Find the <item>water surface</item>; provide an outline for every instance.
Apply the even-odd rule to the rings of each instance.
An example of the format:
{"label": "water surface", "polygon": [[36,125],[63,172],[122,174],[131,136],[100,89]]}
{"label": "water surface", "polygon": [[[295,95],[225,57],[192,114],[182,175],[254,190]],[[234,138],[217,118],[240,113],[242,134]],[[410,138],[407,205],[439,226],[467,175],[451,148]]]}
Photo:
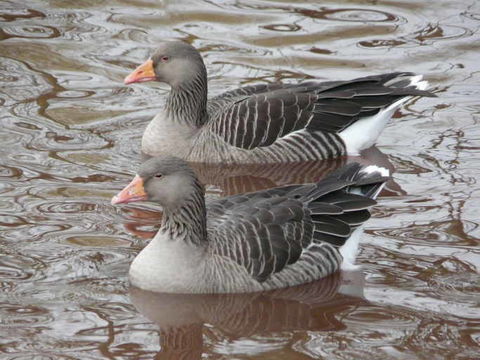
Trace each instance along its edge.
{"label": "water surface", "polygon": [[[447,1],[252,1],[55,0],[1,1],[0,6],[0,264],[0,358],[5,359],[200,359],[477,359],[480,349],[479,273],[480,269],[479,230],[480,106],[480,4],[473,0]],[[295,182],[313,181],[348,160],[386,165],[395,173],[368,223],[358,259],[364,269],[347,277],[336,275],[310,285],[266,294],[192,297],[158,296],[129,288],[126,276],[130,262],[151,236],[161,214],[154,209],[113,208],[109,199],[130,180],[140,160],[139,141],[146,123],[162,105],[169,88],[157,83],[125,87],[121,80],[153,50],[160,39],[181,38],[200,49],[209,70],[211,96],[243,84],[316,78],[328,80],[344,79],[392,71],[411,71],[426,75],[438,97],[412,100],[396,114],[374,148],[357,158],[290,167],[198,168],[208,186],[209,196],[220,196]]]}

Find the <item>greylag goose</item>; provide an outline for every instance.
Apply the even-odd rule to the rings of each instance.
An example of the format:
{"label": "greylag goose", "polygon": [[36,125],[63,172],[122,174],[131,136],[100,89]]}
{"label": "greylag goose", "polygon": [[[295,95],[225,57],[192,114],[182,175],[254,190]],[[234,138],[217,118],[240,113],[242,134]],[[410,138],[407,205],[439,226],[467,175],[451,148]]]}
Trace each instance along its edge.
{"label": "greylag goose", "polygon": [[147,200],[159,203],[164,208],[160,229],[153,239],[132,262],[129,273],[131,284],[149,291],[176,293],[215,293],[248,292],[268,290],[306,283],[326,276],[340,269],[353,266],[362,225],[370,216],[368,208],[376,203],[375,199],[387,178],[388,170],[374,166],[363,167],[357,163],[346,165],[316,184],[294,185],[227,197],[210,202],[206,207],[203,187],[189,165],[181,159],[167,156],[158,156],[150,159],[143,163],[131,183],[112,199],[112,205]]}
{"label": "greylag goose", "polygon": [[173,155],[192,162],[225,163],[267,163],[318,160],[347,155],[358,155],[360,151],[372,146],[395,110],[412,96],[435,96],[426,90],[428,83],[412,73],[402,72],[364,77],[346,81],[331,81],[327,82],[309,81],[296,84],[285,84],[281,83],[253,85],[236,89],[207,100],[207,72],[201,56],[195,48],[181,41],[172,41],[161,44],[152,57],[125,78],[125,84],[150,81],[160,81],[170,85],[171,90],[165,106],[147,126],[142,139],[142,151],[149,155]]}

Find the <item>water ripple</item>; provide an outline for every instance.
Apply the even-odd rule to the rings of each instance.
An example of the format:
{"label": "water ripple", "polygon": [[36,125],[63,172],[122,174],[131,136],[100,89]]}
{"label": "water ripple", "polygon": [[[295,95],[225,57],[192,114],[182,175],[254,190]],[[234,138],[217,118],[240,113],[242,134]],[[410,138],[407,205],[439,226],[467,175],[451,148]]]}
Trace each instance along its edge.
{"label": "water ripple", "polygon": [[12,22],[17,21],[23,19],[45,18],[45,14],[37,10],[24,8],[18,4],[14,3],[10,1],[6,1],[3,5],[0,13],[0,17],[3,21],[8,22]]}
{"label": "water ripple", "polygon": [[[480,8],[475,1],[402,1],[384,2],[353,0],[347,4],[276,0],[176,1],[131,0],[119,1],[2,1],[0,8],[0,124],[0,298],[0,328],[4,359],[61,358],[151,358],[167,356],[169,341],[177,345],[198,344],[184,352],[194,358],[311,358],[344,359],[476,358],[480,341],[478,321],[478,274],[480,270],[478,205],[479,95],[478,41]],[[327,80],[342,79],[395,71],[410,71],[426,75],[439,98],[412,99],[396,113],[377,144],[384,154],[341,160],[335,163],[275,168],[197,168],[211,198],[295,182],[313,181],[348,160],[387,165],[393,172],[393,180],[380,198],[362,238],[359,260],[367,277],[361,284],[353,283],[366,294],[362,299],[349,295],[313,311],[311,303],[298,305],[289,297],[281,299],[281,312],[269,312],[271,302],[261,302],[259,313],[271,315],[265,323],[260,316],[240,316],[227,328],[217,310],[215,322],[179,340],[137,313],[128,295],[128,267],[137,252],[148,243],[162,218],[158,209],[150,207],[123,209],[110,206],[110,198],[130,180],[141,160],[139,144],[144,127],[164,103],[169,88],[160,84],[123,85],[123,78],[150,55],[161,39],[184,39],[200,49],[208,68],[212,96],[241,85],[282,80],[293,82],[314,77]],[[301,319],[307,326],[267,332],[283,317],[298,325]],[[254,324],[241,332],[236,324]]]}
{"label": "water ripple", "polygon": [[342,9],[327,9],[321,10],[299,9],[295,9],[296,12],[312,18],[328,20],[350,22],[396,22],[400,19],[396,15],[378,10],[373,10],[349,8],[344,8]]}
{"label": "water ripple", "polygon": [[55,38],[60,36],[60,32],[55,27],[51,26],[7,26],[0,29],[0,39],[17,38]]}
{"label": "water ripple", "polygon": [[393,39],[376,39],[365,41],[360,41],[358,46],[369,48],[375,48],[388,47],[388,48],[401,46],[404,47],[411,47],[418,46],[418,44],[428,45],[441,40],[450,40],[458,38],[470,37],[473,33],[468,28],[457,26],[433,24],[429,23],[422,29],[406,36]]}
{"label": "water ripple", "polygon": [[5,280],[10,279],[8,280],[22,281],[27,280],[37,275],[38,271],[46,267],[45,263],[41,262],[40,260],[17,253],[9,251],[5,252],[7,253],[3,253],[0,259],[0,271],[1,277]]}
{"label": "water ripple", "polygon": [[39,323],[45,324],[53,320],[53,318],[48,310],[37,306],[32,306],[16,304],[1,304],[0,307],[1,321],[1,325],[35,325]]}

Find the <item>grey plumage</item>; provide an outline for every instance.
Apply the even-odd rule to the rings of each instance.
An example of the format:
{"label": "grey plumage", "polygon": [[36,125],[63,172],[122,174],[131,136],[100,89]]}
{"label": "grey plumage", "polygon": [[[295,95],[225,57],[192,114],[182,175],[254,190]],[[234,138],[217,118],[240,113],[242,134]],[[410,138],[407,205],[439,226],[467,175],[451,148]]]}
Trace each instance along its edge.
{"label": "grey plumage", "polygon": [[222,137],[226,142],[237,147],[248,149],[272,145],[276,140],[296,131],[305,130],[312,133],[317,132],[337,133],[362,117],[374,115],[387,106],[406,96],[432,96],[431,92],[419,90],[414,87],[398,88],[387,85],[393,79],[409,77],[414,73],[393,73],[375,76],[371,76],[347,81],[327,82],[311,82],[296,84],[287,84],[259,85],[238,89],[211,99],[209,103],[211,108],[209,121],[211,130]]}
{"label": "grey plumage", "polygon": [[[426,82],[419,82],[412,73],[400,72],[366,77],[345,81],[330,81],[326,82],[310,81],[294,84],[262,84],[245,87],[226,92],[207,101],[207,73],[201,56],[192,46],[181,42],[168,42],[161,45],[152,57],[156,79],[171,84],[171,91],[164,110],[153,121],[159,123],[148,126],[142,141],[142,150],[149,155],[170,154],[190,161],[220,163],[265,163],[307,161],[338,157],[346,154],[349,148],[340,133],[360,120],[377,115],[394,104],[400,105],[403,98],[415,96],[434,96],[431,92],[425,91]],[[166,137],[165,131],[169,131],[176,141]],[[166,55],[169,60],[165,63],[159,60]]]}
{"label": "grey plumage", "polygon": [[[365,217],[364,211],[376,203],[374,199],[361,195],[351,193],[350,187],[362,188],[363,193],[372,195],[385,180],[379,173],[372,177],[360,175],[361,166],[357,163],[346,166],[314,185],[296,185],[248,194],[234,196],[214,202],[209,208],[209,231],[210,239],[222,239],[212,243],[216,253],[227,256],[246,268],[257,281],[265,281],[289,265],[298,261],[301,255],[314,259],[310,270],[322,277],[337,269],[340,261],[335,250],[324,244],[328,243],[338,247],[343,245],[356,227],[361,224],[358,220],[363,217],[366,221],[370,217]],[[320,268],[319,263],[326,263],[332,266],[326,269]],[[336,239],[334,244],[332,237]]]}
{"label": "grey plumage", "polygon": [[[300,284],[324,277],[338,270],[342,262],[340,251],[356,228],[369,218],[368,208],[375,204],[374,200],[386,179],[383,168],[365,168],[356,163],[344,166],[316,184],[294,185],[227,197],[205,204],[203,189],[195,176],[182,160],[168,157],[152,158],[142,165],[139,173],[149,198],[157,201],[165,207],[160,231],[144,252],[150,247],[168,247],[168,250],[155,250],[162,257],[168,251],[170,258],[162,261],[162,273],[151,274],[156,258],[140,254],[131,268],[132,280],[136,286],[156,291],[177,292],[246,292],[278,288]],[[142,277],[153,276],[148,284],[143,283]],[[186,266],[182,256],[193,259]],[[180,269],[170,269],[178,264],[182,264]],[[149,260],[137,260],[143,256]],[[175,188],[168,187],[175,183]]]}

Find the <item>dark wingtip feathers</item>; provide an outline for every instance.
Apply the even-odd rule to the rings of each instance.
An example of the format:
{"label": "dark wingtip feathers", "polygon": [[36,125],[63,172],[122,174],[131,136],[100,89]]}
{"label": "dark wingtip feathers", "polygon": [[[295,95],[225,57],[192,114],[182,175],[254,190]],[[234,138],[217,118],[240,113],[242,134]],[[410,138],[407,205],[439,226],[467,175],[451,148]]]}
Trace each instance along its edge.
{"label": "dark wingtip feathers", "polygon": [[353,231],[355,229],[369,219],[370,215],[369,208],[377,203],[375,199],[381,190],[384,184],[389,178],[389,173],[387,169],[372,165],[364,166],[358,163],[350,163],[340,168],[318,183],[316,189],[309,194],[311,201],[308,206],[314,225],[314,240],[320,242],[326,242],[337,247],[343,246]]}
{"label": "dark wingtip feathers", "polygon": [[317,207],[316,202],[322,203],[327,199],[329,204],[337,205],[334,200],[336,198],[340,199],[345,197],[349,198],[353,202],[357,202],[363,198],[366,208],[376,203],[374,200],[379,193],[384,184],[389,178],[389,172],[387,169],[373,165],[367,166],[363,166],[358,163],[350,163],[338,169],[317,183],[315,187],[304,197],[310,200],[309,208],[313,208]]}
{"label": "dark wingtip feathers", "polygon": [[[342,180],[347,183],[351,183],[351,185],[355,185],[359,186],[372,184],[379,183],[383,183],[389,179],[389,170],[385,168],[379,167],[374,165],[364,166],[359,163],[355,162],[346,165],[338,169],[334,172],[329,175],[325,180],[334,179]],[[319,184],[323,183],[321,181]]]}

